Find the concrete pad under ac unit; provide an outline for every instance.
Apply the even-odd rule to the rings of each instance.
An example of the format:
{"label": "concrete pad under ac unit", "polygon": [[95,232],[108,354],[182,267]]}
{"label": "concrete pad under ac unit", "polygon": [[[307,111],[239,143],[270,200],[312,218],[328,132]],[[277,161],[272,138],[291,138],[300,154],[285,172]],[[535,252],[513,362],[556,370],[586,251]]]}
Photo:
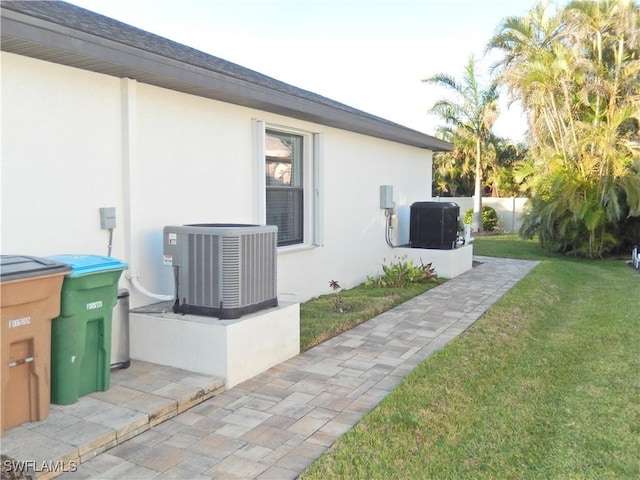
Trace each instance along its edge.
{"label": "concrete pad under ac unit", "polygon": [[131,358],[205,374],[220,376],[226,379],[226,387],[230,388],[300,353],[299,303],[280,302],[279,306],[243,316],[233,320],[221,320],[217,318],[173,313],[170,302],[133,309],[130,314],[130,348]]}

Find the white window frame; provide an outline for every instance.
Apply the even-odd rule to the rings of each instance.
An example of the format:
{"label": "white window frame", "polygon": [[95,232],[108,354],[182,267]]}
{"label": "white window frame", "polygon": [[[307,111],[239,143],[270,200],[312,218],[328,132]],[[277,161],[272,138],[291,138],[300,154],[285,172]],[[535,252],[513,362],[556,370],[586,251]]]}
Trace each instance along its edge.
{"label": "white window frame", "polygon": [[256,166],[255,171],[256,204],[255,205],[256,219],[258,224],[266,224],[265,138],[267,130],[303,136],[303,187],[304,191],[303,214],[303,239],[301,243],[278,247],[278,251],[282,253],[315,247],[323,245],[323,189],[322,147],[323,135],[320,133],[258,120],[253,120],[253,140]]}

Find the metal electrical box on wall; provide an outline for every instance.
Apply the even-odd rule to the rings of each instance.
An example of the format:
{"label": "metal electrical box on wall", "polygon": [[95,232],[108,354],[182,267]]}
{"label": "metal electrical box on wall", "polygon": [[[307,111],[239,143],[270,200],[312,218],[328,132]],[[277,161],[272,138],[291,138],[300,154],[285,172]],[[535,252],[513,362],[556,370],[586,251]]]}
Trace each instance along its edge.
{"label": "metal electrical box on wall", "polygon": [[393,195],[393,185],[380,185],[380,209],[390,209],[394,208]]}
{"label": "metal electrical box on wall", "polygon": [[115,207],[102,207],[99,209],[100,215],[101,229],[112,229],[116,228],[116,211]]}

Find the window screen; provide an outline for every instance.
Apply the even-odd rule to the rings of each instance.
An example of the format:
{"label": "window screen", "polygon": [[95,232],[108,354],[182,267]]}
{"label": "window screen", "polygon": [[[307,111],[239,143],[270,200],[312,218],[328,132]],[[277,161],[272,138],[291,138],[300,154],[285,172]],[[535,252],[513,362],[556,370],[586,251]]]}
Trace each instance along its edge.
{"label": "window screen", "polygon": [[303,136],[267,130],[265,138],[265,148],[266,218],[267,224],[278,226],[278,246],[303,243],[304,220],[303,215],[304,196],[303,181]]}

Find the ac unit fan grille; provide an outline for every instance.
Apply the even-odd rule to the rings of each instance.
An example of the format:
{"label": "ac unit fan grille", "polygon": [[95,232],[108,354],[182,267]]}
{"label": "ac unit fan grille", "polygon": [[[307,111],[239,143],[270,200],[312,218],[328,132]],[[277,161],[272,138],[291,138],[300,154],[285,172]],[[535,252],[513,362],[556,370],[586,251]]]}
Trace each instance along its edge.
{"label": "ac unit fan grille", "polygon": [[189,251],[188,264],[188,281],[189,302],[198,305],[219,305],[221,301],[218,286],[220,279],[215,277],[216,272],[220,272],[220,266],[219,261],[220,237],[211,235],[193,234],[188,235],[188,247]]}
{"label": "ac unit fan grille", "polygon": [[276,250],[276,236],[268,233],[258,233],[251,235],[241,237],[239,258],[242,259],[238,267],[240,281],[239,286],[240,292],[237,296],[242,304],[250,304],[275,296],[277,283],[276,274],[276,256],[268,253]]}
{"label": "ac unit fan grille", "polygon": [[222,304],[226,307],[236,307],[242,304],[241,294],[243,294],[241,286],[240,267],[243,262],[240,256],[240,249],[241,237],[222,237],[222,261],[223,267],[221,272],[222,278]]}
{"label": "ac unit fan grille", "polygon": [[260,302],[276,296],[276,258],[272,253],[276,247],[276,237],[271,233],[257,233],[241,236],[219,236],[199,234],[188,234],[189,260],[188,279],[189,303],[196,305],[218,306],[226,308],[234,308]]}

